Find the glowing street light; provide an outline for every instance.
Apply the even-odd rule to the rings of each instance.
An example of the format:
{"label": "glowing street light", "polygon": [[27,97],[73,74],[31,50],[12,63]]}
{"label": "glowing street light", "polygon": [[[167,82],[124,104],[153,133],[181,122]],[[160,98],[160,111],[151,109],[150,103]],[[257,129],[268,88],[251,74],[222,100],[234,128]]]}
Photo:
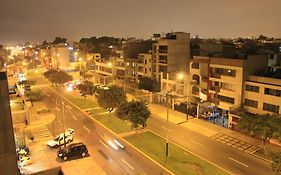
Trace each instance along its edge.
{"label": "glowing street light", "polygon": [[110,62],[107,64],[110,68],[112,65],[112,63]]}

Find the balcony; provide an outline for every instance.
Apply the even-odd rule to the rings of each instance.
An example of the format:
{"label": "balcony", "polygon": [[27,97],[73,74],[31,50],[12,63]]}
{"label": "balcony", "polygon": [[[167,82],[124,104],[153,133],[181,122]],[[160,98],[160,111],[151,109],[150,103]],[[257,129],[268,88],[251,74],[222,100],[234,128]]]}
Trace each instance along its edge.
{"label": "balcony", "polygon": [[210,77],[212,78],[216,78],[220,79],[221,78],[221,74],[211,73]]}
{"label": "balcony", "polygon": [[191,85],[197,86],[198,84],[199,83],[195,80],[191,80],[190,82],[190,86]]}

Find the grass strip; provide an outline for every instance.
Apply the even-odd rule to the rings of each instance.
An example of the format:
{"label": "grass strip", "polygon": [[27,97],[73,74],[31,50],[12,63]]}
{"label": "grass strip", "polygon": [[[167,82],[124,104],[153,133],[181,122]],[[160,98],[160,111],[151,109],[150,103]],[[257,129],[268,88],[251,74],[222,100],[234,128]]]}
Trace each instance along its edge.
{"label": "grass strip", "polygon": [[169,156],[166,161],[165,154],[165,147],[166,143],[164,139],[150,132],[141,133],[127,137],[126,140],[135,146],[147,155],[158,162],[178,175],[230,175],[226,172],[198,157],[188,152],[173,144],[169,143]]}

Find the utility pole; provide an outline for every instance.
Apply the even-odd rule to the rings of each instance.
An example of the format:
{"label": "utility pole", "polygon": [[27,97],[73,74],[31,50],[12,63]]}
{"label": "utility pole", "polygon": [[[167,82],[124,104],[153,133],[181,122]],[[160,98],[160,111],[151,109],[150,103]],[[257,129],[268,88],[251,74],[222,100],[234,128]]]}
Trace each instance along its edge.
{"label": "utility pole", "polygon": [[65,115],[64,107],[65,105],[63,101],[62,102],[62,115],[63,119],[62,117],[63,125],[63,137],[64,141],[63,144],[64,142],[64,147],[66,147],[65,136],[65,118],[64,113]]}
{"label": "utility pole", "polygon": [[169,148],[169,140],[168,136],[169,122],[169,94],[170,96],[169,92],[169,90],[166,94],[166,102],[167,112],[167,116],[166,131],[166,158],[168,158],[168,151],[169,153],[168,149],[169,150],[168,146]]}

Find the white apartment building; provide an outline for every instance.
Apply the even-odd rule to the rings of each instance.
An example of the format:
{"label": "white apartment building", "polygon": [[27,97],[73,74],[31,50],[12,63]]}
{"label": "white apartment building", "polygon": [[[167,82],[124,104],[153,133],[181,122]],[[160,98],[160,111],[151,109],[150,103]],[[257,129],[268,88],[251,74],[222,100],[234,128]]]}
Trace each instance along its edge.
{"label": "white apartment building", "polygon": [[158,82],[161,78],[160,76],[162,71],[164,76],[168,73],[177,72],[187,72],[188,67],[189,63],[190,51],[190,34],[188,33],[179,32],[175,32],[173,33],[168,33],[165,37],[161,38],[155,43],[153,44],[152,59],[153,76]]}
{"label": "white apartment building", "polygon": [[56,45],[51,47],[51,59],[52,67],[57,68],[65,69],[70,66],[70,58],[71,56],[69,48],[66,43],[60,43]]}

